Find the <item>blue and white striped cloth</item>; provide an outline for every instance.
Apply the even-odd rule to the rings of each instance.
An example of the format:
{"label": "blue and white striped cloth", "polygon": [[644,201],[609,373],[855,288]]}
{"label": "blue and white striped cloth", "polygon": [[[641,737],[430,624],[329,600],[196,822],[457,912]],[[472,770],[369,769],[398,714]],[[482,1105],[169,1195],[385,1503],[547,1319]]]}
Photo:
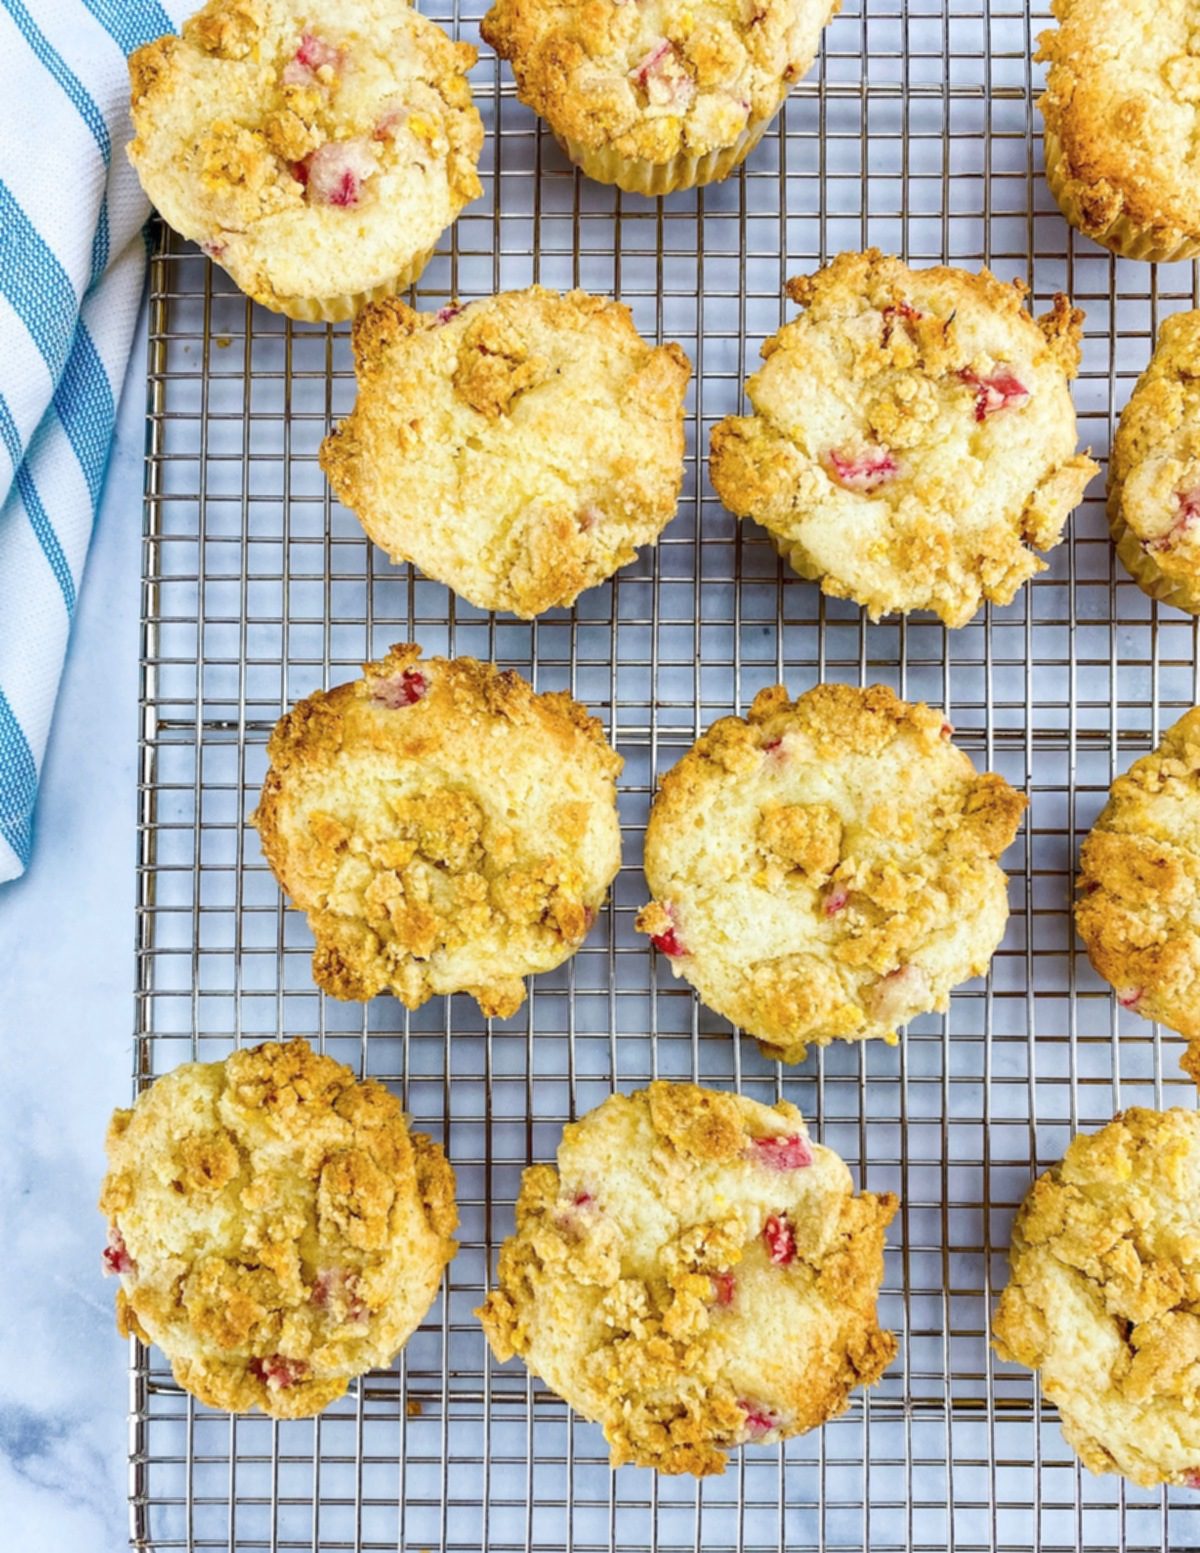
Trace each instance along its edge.
{"label": "blue and white striped cloth", "polygon": [[36,791],[76,600],[112,441],[116,410],[145,279],[147,205],[123,149],[129,137],[127,53],[169,30],[196,5],[152,0],[0,0],[0,56],[5,60],[5,84],[0,96],[0,694],[0,882],[20,875],[30,861]]}

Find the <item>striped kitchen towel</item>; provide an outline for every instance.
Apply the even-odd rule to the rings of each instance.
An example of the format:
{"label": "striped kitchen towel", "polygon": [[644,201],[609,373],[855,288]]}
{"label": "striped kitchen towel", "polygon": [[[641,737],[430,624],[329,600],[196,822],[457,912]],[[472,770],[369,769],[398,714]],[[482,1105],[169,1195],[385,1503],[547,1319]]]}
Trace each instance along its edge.
{"label": "striped kitchen towel", "polygon": [[37,785],[88,544],[110,450],[118,401],[143,288],[148,207],[123,150],[129,136],[127,53],[168,30],[195,4],[160,4],[158,0],[0,0],[0,41],[7,83],[0,95],[0,558],[0,882],[21,874],[30,860]]}

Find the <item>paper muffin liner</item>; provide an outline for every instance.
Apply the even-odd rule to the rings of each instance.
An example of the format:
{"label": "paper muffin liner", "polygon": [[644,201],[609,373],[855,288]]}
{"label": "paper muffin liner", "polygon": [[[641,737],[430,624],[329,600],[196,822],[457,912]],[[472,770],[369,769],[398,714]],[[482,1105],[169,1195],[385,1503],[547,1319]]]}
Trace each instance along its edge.
{"label": "paper muffin liner", "polygon": [[658,196],[719,181],[728,176],[759,142],[775,115],[746,126],[731,145],[716,148],[700,156],[679,155],[666,162],[656,163],[642,159],[622,157],[609,146],[593,147],[565,136],[558,136],[559,143],[570,160],[594,181],[617,186],[626,192]]}
{"label": "paper muffin liner", "polygon": [[1165,576],[1142,541],[1126,523],[1121,511],[1122,485],[1117,484],[1110,492],[1107,507],[1109,528],[1117,553],[1129,574],[1143,592],[1155,600],[1194,615],[1200,615],[1200,568],[1194,579]]}
{"label": "paper muffin liner", "polygon": [[355,292],[318,297],[282,296],[274,293],[254,295],[254,300],[271,310],[282,313],[294,320],[310,322],[337,322],[352,319],[367,305],[405,291],[416,281],[430,261],[436,249],[435,245],[414,256],[403,270],[391,279],[371,288]]}
{"label": "paper muffin liner", "polygon": [[1085,222],[1079,204],[1072,191],[1073,182],[1059,136],[1046,124],[1044,135],[1044,157],[1047,182],[1065,219],[1086,236],[1121,257],[1149,262],[1168,263],[1200,256],[1200,234],[1167,245],[1152,229],[1139,225],[1123,214],[1115,218],[1102,229],[1094,229]]}

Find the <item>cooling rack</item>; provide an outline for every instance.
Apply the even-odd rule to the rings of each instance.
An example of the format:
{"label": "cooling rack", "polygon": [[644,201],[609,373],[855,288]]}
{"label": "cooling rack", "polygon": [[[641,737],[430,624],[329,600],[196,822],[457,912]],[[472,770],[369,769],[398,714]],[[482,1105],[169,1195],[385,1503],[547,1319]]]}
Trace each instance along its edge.
{"label": "cooling rack", "polygon": [[[1149,603],[1112,560],[1098,480],[1047,570],[1014,601],[951,633],[925,616],[876,624],[783,570],[760,529],[737,525],[711,495],[704,458],[712,422],[736,408],[760,343],[788,315],[781,284],[844,249],[876,244],[917,263],[946,261],[1029,278],[1036,310],[1063,288],[1088,312],[1083,367],[1075,392],[1083,441],[1101,457],[1163,314],[1198,303],[1194,268],[1119,263],[1067,230],[1043,183],[1032,42],[1049,15],[1015,0],[847,0],[815,68],[745,168],[723,184],[658,202],[579,179],[485,49],[473,78],[487,130],[482,198],[466,210],[420,283],[423,306],[536,282],[621,296],[647,337],[679,339],[692,358],[687,472],[678,514],[658,546],[608,584],[531,624],[483,614],[371,548],[323,484],[316,448],[354,395],[347,329],[294,325],[249,305],[199,253],[162,231],[152,263],[144,591],[135,1087],[186,1059],[223,1057],[236,1043],[298,1033],[397,1089],[418,1125],[445,1142],[459,1177],[462,1245],[439,1300],[392,1370],[371,1375],[316,1421],[237,1420],[200,1407],[174,1386],[160,1355],[133,1345],[130,1442],[132,1543],[150,1549],[651,1550],[1177,1549],[1200,1538],[1193,1501],[1081,1473],[1032,1377],[988,1352],[988,1311],[1003,1280],[1011,1214],[1035,1172],[1124,1104],[1195,1103],[1177,1068],[1179,1042],[1116,1006],[1077,947],[1067,907],[1076,852],[1111,780],[1197,697],[1195,622]],[[901,1352],[880,1386],[825,1429],[773,1449],[749,1449],[703,1485],[608,1465],[602,1437],[515,1365],[494,1365],[474,1319],[526,1163],[551,1157],[564,1121],[658,1075],[793,1099],[868,1188],[898,1192],[882,1305]],[[766,1061],[657,963],[631,926],[643,899],[639,842],[656,779],[705,726],[780,679],[796,694],[822,678],[887,685],[945,707],[966,749],[1030,796],[1024,833],[1010,852],[1012,922],[988,978],[962,988],[946,1016],[918,1019],[897,1048],[836,1046],[789,1070]],[[410,1015],[387,997],[361,1007],[324,1000],[311,985],[307,928],[283,904],[246,822],[263,775],[267,732],[289,703],[408,638],[435,652],[493,657],[547,688],[567,688],[602,718],[626,761],[620,797],[626,859],[608,907],[575,960],[534,982],[518,1016],[488,1024],[468,999],[436,1000]],[[434,19],[475,42],[479,0],[439,0]]]}

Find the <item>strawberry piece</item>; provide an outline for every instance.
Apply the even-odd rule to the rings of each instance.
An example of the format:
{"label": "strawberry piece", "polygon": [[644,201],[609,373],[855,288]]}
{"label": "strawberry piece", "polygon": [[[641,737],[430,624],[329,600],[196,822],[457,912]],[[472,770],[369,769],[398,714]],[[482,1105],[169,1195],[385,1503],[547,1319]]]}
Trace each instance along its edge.
{"label": "strawberry piece", "polygon": [[1160,536],[1143,542],[1143,548],[1149,552],[1163,552],[1174,548],[1200,521],[1200,486],[1176,494],[1180,513],[1169,530]]}
{"label": "strawberry piece", "polygon": [[[678,933],[677,927],[673,924],[662,933],[655,935],[651,935],[651,942],[658,951],[672,958],[683,957],[689,953]],[[669,917],[673,917],[673,909],[669,904],[664,907]]]}
{"label": "strawberry piece", "polygon": [[762,750],[765,755],[776,755],[781,751],[783,744],[783,738],[779,737],[770,741],[762,746]]}
{"label": "strawberry piece", "polygon": [[435,325],[441,326],[447,323],[457,316],[464,310],[461,304],[449,304],[439,309],[435,316]]}
{"label": "strawberry piece", "polygon": [[214,260],[219,260],[226,251],[227,243],[218,239],[202,241],[199,245],[204,254]]}
{"label": "strawberry piece", "polygon": [[1029,398],[1029,392],[1008,368],[1001,367],[985,379],[967,367],[958,372],[959,380],[975,388],[975,420],[982,423],[990,415],[1005,409],[1019,406]]}
{"label": "strawberry piece", "polygon": [[376,682],[372,689],[372,700],[390,709],[398,709],[415,704],[424,697],[428,689],[428,682],[425,675],[418,669],[406,668],[401,674]]}
{"label": "strawberry piece", "polygon": [[872,446],[852,454],[831,450],[826,455],[829,469],[837,483],[849,490],[862,493],[872,492],[890,481],[899,472],[899,464],[888,449],[878,446]]}
{"label": "strawberry piece", "polygon": [[1117,989],[1117,1000],[1122,1007],[1129,1009],[1136,1009],[1144,995],[1144,988]]}
{"label": "strawberry piece", "polygon": [[769,1260],[773,1265],[783,1266],[789,1264],[794,1258],[796,1249],[794,1233],[784,1214],[768,1216],[762,1234],[768,1249]]}
{"label": "strawberry piece", "polygon": [[883,322],[883,342],[885,346],[889,343],[899,322],[915,323],[924,316],[922,312],[903,300],[897,303],[887,305],[881,310]]}
{"label": "strawberry piece", "polygon": [[102,1264],[105,1275],[118,1275],[136,1273],[136,1262],[129,1253],[120,1230],[115,1223],[109,1225],[107,1246],[102,1250]]}
{"label": "strawberry piece", "polygon": [[718,1308],[729,1308],[733,1304],[736,1282],[735,1275],[729,1271],[723,1271],[710,1275],[713,1286],[713,1302]]}
{"label": "strawberry piece", "polygon": [[827,892],[823,901],[823,908],[825,916],[833,916],[844,910],[848,903],[849,897],[849,891],[843,886],[832,886]]}
{"label": "strawberry piece", "polygon": [[369,1313],[368,1308],[358,1294],[358,1274],[352,1270],[334,1268],[318,1271],[310,1297],[311,1303],[322,1309],[328,1308],[330,1303],[339,1299],[345,1308],[345,1319],[354,1324],[366,1319]]}
{"label": "strawberry piece", "polygon": [[1192,1489],[1200,1489],[1200,1469],[1192,1469],[1185,1472],[1184,1477],[1184,1485]]}
{"label": "strawberry piece", "polygon": [[305,31],[302,35],[301,42],[294,56],[297,61],[314,72],[326,65],[337,67],[341,57],[341,50],[313,33]]}
{"label": "strawberry piece", "polygon": [[947,740],[951,738],[955,730],[953,724],[948,721],[943,721],[940,728],[939,733],[940,737]]}
{"label": "strawberry piece", "polygon": [[813,1155],[807,1139],[800,1134],[750,1138],[751,1157],[763,1167],[779,1171],[809,1167],[813,1162]]}
{"label": "strawberry piece", "polygon": [[576,1207],[583,1207],[591,1204],[594,1200],[592,1194],[584,1190],[577,1192],[573,1200]]}
{"label": "strawberry piece", "polygon": [[375,160],[367,142],[360,139],[327,142],[300,162],[291,165],[292,175],[305,187],[306,197],[311,203],[345,208],[359,203],[363,183],[375,170]]}
{"label": "strawberry piece", "polygon": [[695,82],[679,65],[674,46],[667,38],[661,38],[628,74],[628,78],[646,95],[650,104],[658,106],[672,106],[680,111],[684,110],[695,95]]}
{"label": "strawberry piece", "polygon": [[306,1377],[309,1368],[306,1362],[289,1358],[279,1353],[265,1358],[256,1358],[248,1364],[248,1371],[274,1391],[287,1389]]}
{"label": "strawberry piece", "polygon": [[751,1441],[761,1440],[778,1429],[781,1422],[774,1412],[762,1404],[743,1399],[738,1404],[745,1414],[744,1430],[746,1438]]}

